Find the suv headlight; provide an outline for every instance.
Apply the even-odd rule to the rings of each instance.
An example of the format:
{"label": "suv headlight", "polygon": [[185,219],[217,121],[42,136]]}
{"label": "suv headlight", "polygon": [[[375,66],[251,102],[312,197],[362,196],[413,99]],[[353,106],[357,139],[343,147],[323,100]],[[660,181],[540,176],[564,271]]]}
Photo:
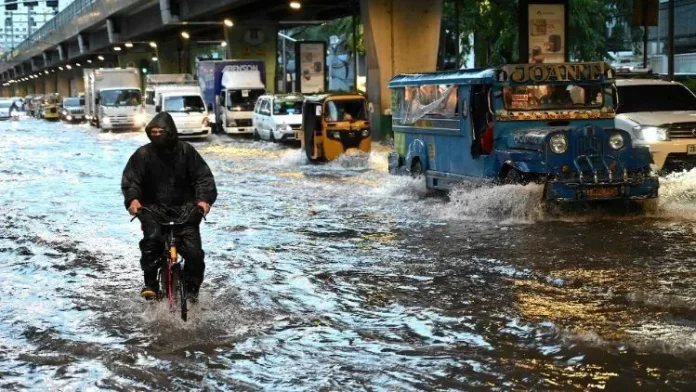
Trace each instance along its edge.
{"label": "suv headlight", "polygon": [[669,134],[666,128],[652,126],[640,127],[642,126],[637,126],[633,128],[638,139],[648,142],[665,141],[669,140]]}
{"label": "suv headlight", "polygon": [[609,138],[609,144],[611,148],[615,150],[619,150],[624,147],[625,141],[623,135],[619,133],[613,133]]}
{"label": "suv headlight", "polygon": [[146,116],[145,113],[139,113],[135,115],[135,122],[141,124],[145,124],[146,120]]}
{"label": "suv headlight", "polygon": [[568,140],[564,134],[555,134],[550,138],[549,142],[549,146],[552,152],[558,154],[562,154],[566,152],[568,148]]}

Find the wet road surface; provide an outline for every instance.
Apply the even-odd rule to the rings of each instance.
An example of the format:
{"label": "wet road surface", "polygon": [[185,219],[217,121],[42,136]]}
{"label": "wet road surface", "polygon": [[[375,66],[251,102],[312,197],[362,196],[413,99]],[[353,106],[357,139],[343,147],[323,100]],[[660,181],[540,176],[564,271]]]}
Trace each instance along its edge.
{"label": "wet road surface", "polygon": [[0,123],[0,306],[0,390],[386,390],[695,390],[696,378],[696,172],[662,180],[660,210],[653,216],[616,217],[599,211],[552,217],[540,207],[540,188],[512,186],[453,192],[448,200],[427,195],[420,182],[386,174],[386,147],[379,148],[367,159],[348,159],[317,167],[304,163],[298,150],[272,144],[220,137],[195,144],[216,175],[220,197],[202,231],[208,263],[201,301],[185,324],[162,307],[138,299],[142,279],[138,261],[139,224],[130,222],[120,194],[120,174],[130,154],[147,140],[144,133],[102,133],[90,127],[28,120]]}

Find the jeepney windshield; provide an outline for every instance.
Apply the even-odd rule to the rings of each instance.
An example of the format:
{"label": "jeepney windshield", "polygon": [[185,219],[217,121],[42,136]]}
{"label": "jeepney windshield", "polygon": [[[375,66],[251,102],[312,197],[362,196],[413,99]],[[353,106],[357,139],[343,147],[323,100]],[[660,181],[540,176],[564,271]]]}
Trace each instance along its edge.
{"label": "jeepney windshield", "polygon": [[604,101],[604,97],[602,85],[581,85],[583,84],[573,85],[540,84],[542,85],[519,85],[504,87],[503,89],[504,105],[507,110],[546,110],[579,109],[590,109],[603,107]]}
{"label": "jeepney windshield", "polygon": [[348,121],[363,121],[367,120],[367,113],[365,100],[361,99],[350,99],[346,100],[334,100],[328,101],[325,105],[325,119],[327,122]]}

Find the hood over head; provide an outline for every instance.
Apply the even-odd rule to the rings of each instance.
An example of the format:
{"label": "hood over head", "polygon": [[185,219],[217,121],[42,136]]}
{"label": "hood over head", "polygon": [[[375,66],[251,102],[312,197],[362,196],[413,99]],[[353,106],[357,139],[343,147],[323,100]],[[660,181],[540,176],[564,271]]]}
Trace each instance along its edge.
{"label": "hood over head", "polygon": [[[158,148],[167,149],[167,150],[172,148],[177,144],[178,138],[178,132],[174,121],[170,114],[166,112],[159,112],[148,124],[145,129],[148,137],[154,146]],[[154,128],[161,128],[166,132],[160,136],[152,136],[151,131]]]}

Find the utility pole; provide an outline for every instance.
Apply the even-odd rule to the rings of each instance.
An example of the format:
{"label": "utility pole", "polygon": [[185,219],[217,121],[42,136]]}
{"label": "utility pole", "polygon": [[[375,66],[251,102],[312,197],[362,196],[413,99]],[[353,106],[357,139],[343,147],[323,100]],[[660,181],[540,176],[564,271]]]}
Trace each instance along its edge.
{"label": "utility pole", "polygon": [[675,25],[674,27],[675,21],[674,22],[675,14],[675,7],[674,0],[669,0],[668,7],[668,74],[669,80],[674,80],[674,64],[675,50],[674,46],[675,36]]}

